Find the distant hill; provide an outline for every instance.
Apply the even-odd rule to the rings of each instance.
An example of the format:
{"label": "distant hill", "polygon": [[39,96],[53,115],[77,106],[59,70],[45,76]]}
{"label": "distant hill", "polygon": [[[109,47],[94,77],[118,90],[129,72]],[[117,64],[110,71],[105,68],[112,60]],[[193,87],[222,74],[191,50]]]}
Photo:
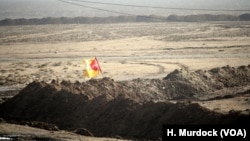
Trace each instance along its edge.
{"label": "distant hill", "polygon": [[191,22],[212,21],[234,21],[238,20],[243,21],[250,21],[250,14],[243,14],[238,16],[228,15],[215,15],[205,14],[201,14],[199,15],[189,15],[185,16],[171,15],[167,17],[151,15],[149,16],[125,16],[105,17],[72,17],[74,18],[66,17],[50,17],[38,19],[36,18],[27,19],[23,18],[19,19],[5,19],[0,21],[0,25],[2,26],[15,25],[32,25],[53,24],[95,24],[116,23],[137,22],[165,22],[170,21],[187,22]]}
{"label": "distant hill", "polygon": [[207,21],[234,21],[238,19],[238,16],[226,15],[215,15],[204,14],[200,15],[192,15],[182,16],[172,15],[168,16],[167,20],[174,21],[192,22]]}
{"label": "distant hill", "polygon": [[245,21],[249,21],[250,19],[250,14],[243,14],[239,16],[239,20]]}

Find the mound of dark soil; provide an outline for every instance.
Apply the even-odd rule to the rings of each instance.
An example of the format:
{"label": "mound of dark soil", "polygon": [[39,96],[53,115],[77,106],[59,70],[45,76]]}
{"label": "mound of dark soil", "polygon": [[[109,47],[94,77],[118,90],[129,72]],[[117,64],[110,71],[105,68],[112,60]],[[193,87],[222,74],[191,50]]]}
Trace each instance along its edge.
{"label": "mound of dark soil", "polygon": [[162,125],[167,124],[228,124],[237,123],[250,124],[250,115],[242,115],[237,112],[233,112],[226,114],[222,114],[214,112],[200,106],[200,105],[187,102],[182,102],[172,103],[167,101],[170,99],[197,99],[200,95],[209,94],[205,90],[219,89],[225,87],[230,87],[242,85],[249,85],[249,67],[242,66],[236,69],[228,66],[226,67],[213,69],[208,71],[198,71],[191,73],[187,71],[175,71],[167,76],[164,80],[154,79],[138,79],[127,81],[116,82],[109,78],[105,78],[98,80],[92,80],[82,83],[79,82],[73,83],[67,81],[59,82],[54,81],[49,84],[44,82],[34,82],[30,84],[14,97],[8,100],[0,105],[0,116],[6,120],[25,121],[35,121],[39,123],[50,123],[47,125],[55,125],[60,129],[68,130],[76,133],[85,134],[93,136],[100,136],[113,137],[117,136],[125,138],[150,139],[156,139],[161,137]]}

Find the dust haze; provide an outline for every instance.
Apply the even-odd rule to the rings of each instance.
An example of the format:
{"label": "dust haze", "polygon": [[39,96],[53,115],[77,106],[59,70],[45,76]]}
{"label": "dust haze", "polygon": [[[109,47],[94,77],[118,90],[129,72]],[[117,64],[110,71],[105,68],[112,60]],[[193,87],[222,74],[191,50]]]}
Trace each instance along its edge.
{"label": "dust haze", "polygon": [[[80,16],[100,20],[94,17],[118,16],[117,14],[89,9],[51,0],[11,0],[0,0],[0,11],[1,19],[10,18],[32,18],[55,17],[59,18],[45,18],[52,23],[20,25],[20,20],[3,20],[6,25],[0,27],[0,139],[19,140],[92,140],[100,141],[109,140],[161,140],[163,124],[239,124],[250,127],[250,22],[246,20],[214,20],[206,21],[207,15],[201,15],[202,21],[185,22],[181,21],[135,22],[110,23],[66,24],[52,22],[62,19],[67,20],[72,18],[60,18],[65,16],[70,17]],[[114,0],[106,2],[140,5],[192,8],[233,9],[249,9],[249,2],[245,0],[238,1],[234,0],[218,0],[214,1],[196,0],[186,1],[182,0],[156,1],[145,0],[129,1]],[[135,13],[139,15],[163,15],[174,14],[179,15],[208,13],[213,14],[220,14],[237,15],[242,13],[238,11],[229,12],[186,10],[188,11],[133,8],[91,4],[87,4],[98,8],[117,10],[128,13]],[[91,79],[84,77],[83,73],[86,66],[82,59],[97,57],[103,72],[96,77]],[[243,19],[248,19],[249,14],[245,14]],[[171,18],[181,18],[176,15]]]}
{"label": "dust haze", "polygon": [[[79,16],[86,17],[97,17],[118,16],[118,14],[81,7],[62,2],[55,0],[0,0],[0,19],[11,18],[33,18],[56,17],[75,17]],[[249,10],[250,4],[248,0],[208,0],[210,1],[202,0],[153,0],[135,0],[137,1],[129,0],[125,1],[121,0],[106,0],[104,1],[100,1],[98,2],[111,3],[125,4],[132,5],[143,5],[147,6],[176,8],[207,9],[244,9]],[[227,11],[226,12],[220,11],[213,11],[181,10],[161,9],[130,7],[114,6],[98,4],[79,2],[80,4],[94,7],[103,9],[116,11],[126,13],[140,15],[154,15],[167,16],[173,14],[177,15],[198,14],[228,14],[239,15],[244,13],[244,11],[240,12],[234,11],[233,12]]]}

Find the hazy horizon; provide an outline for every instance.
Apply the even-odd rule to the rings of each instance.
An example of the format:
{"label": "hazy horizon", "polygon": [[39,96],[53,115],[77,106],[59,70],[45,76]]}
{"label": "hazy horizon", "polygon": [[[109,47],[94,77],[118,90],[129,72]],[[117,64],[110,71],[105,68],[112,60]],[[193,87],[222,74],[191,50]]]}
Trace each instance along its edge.
{"label": "hazy horizon", "polygon": [[[93,9],[74,5],[56,0],[0,0],[0,19],[13,18],[33,18],[56,17],[75,17],[79,16],[86,17],[98,17],[117,16],[122,14],[117,14]],[[133,5],[141,5],[159,7],[181,8],[202,9],[229,9],[233,10],[238,9],[250,10],[250,4],[249,0],[194,0],[139,0],[129,0],[125,1],[121,0],[88,0],[88,1],[108,3],[115,3]],[[187,10],[177,10],[165,9],[143,8],[128,7],[118,6],[106,5],[90,3],[85,3],[81,2],[79,4],[93,7],[103,9],[136,15],[154,15],[167,16],[173,14],[177,15],[198,14],[230,14],[239,15],[247,12],[242,11],[242,12],[233,11],[228,12],[218,11],[209,11]]]}

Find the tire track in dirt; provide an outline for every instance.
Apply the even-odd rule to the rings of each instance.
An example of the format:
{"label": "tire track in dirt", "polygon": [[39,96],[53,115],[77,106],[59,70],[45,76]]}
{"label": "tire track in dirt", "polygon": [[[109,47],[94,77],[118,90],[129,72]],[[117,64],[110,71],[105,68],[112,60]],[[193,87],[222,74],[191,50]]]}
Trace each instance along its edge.
{"label": "tire track in dirt", "polygon": [[154,61],[155,63],[156,64],[143,62],[139,63],[129,63],[132,64],[137,64],[149,66],[153,66],[158,68],[158,72],[155,73],[160,74],[161,74],[165,73],[165,69],[166,69],[164,66],[159,64],[160,63],[173,64],[178,66],[182,69],[189,71],[189,67],[185,65],[178,62],[160,62]]}
{"label": "tire track in dirt", "polygon": [[47,37],[57,35],[65,34],[75,32],[79,32],[79,30],[84,30],[79,27],[78,28],[76,27],[77,28],[62,31],[58,32],[59,31],[50,31],[55,33],[43,33],[45,32],[37,33],[29,34],[25,35],[21,35],[9,36],[2,38],[0,38],[0,42],[9,42],[9,40],[14,40],[18,41],[16,40],[29,39],[36,38]]}
{"label": "tire track in dirt", "polygon": [[161,65],[157,64],[147,63],[142,62],[140,63],[129,63],[132,64],[137,64],[149,66],[153,66],[158,68],[158,72],[155,72],[159,74],[164,73],[165,67]]}
{"label": "tire track in dirt", "polygon": [[242,48],[249,48],[250,46],[250,44],[245,44],[247,45],[238,45],[224,46],[220,46],[206,47],[190,47],[186,46],[188,47],[174,48],[169,47],[171,48],[166,48],[162,50],[181,50],[196,49],[204,50],[213,49],[230,49],[237,48],[235,49]]}
{"label": "tire track in dirt", "polygon": [[[177,62],[159,62],[155,61],[153,62],[160,63],[172,64],[176,65],[182,69],[187,70],[188,72],[189,68],[189,67],[181,63]],[[164,73],[165,67],[161,65],[158,66],[164,68],[162,69],[164,70],[158,72],[163,73]],[[157,66],[159,65],[155,65]],[[146,62],[146,64],[147,64],[147,63]],[[154,65],[154,64],[153,63],[153,65]]]}
{"label": "tire track in dirt", "polygon": [[189,71],[189,67],[188,66],[178,62],[166,62],[164,63],[170,64],[174,64],[178,66],[182,69]]}
{"label": "tire track in dirt", "polygon": [[153,65],[153,62],[151,61],[152,63],[141,62],[135,63],[129,63],[125,61],[123,61],[119,63],[126,64],[137,64],[141,65],[150,66],[157,67],[158,69],[158,71],[156,72],[151,72],[151,74],[156,74],[154,73],[161,74],[165,74],[166,72],[165,73],[166,68],[164,66],[159,64],[160,63],[172,64],[176,65],[182,69],[189,71],[189,67],[181,63],[177,62],[159,62],[155,61]]}

